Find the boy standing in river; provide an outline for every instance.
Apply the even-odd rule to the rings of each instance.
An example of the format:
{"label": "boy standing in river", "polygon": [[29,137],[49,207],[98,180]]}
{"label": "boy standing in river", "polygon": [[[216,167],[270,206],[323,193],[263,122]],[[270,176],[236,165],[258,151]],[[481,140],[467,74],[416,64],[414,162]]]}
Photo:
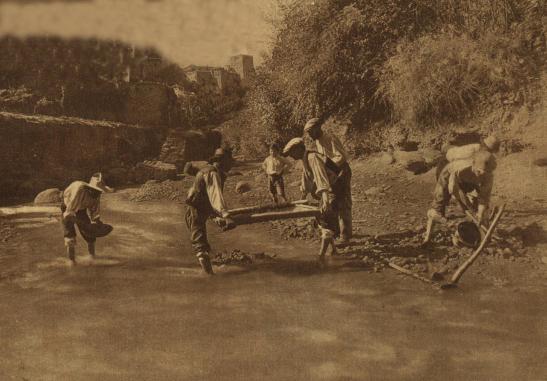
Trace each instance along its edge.
{"label": "boy standing in river", "polygon": [[262,166],[268,177],[269,190],[273,201],[277,204],[279,202],[278,195],[283,203],[287,203],[284,186],[283,174],[289,165],[286,159],[280,155],[280,148],[276,143],[270,145],[269,151],[269,155],[263,162]]}

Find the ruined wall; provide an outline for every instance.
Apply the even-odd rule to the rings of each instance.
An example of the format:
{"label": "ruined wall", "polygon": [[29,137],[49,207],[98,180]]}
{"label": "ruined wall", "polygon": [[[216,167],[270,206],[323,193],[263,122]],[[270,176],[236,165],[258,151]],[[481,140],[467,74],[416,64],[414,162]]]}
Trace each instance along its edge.
{"label": "ruined wall", "polygon": [[193,131],[171,130],[168,135],[162,147],[159,159],[163,162],[176,165],[177,169],[181,170],[187,161],[195,161],[206,160],[212,156],[216,148],[221,147],[222,137],[220,132],[215,130],[209,131]]}
{"label": "ruined wall", "polygon": [[212,73],[213,73],[221,94],[226,95],[230,95],[236,93],[240,88],[240,78],[238,74],[233,71],[229,71],[223,68],[213,69]]}
{"label": "ruined wall", "polygon": [[108,172],[113,169],[130,171],[133,165],[145,159],[156,157],[160,150],[163,139],[159,130],[115,123],[71,118],[61,118],[41,116],[26,116],[0,112],[0,200],[20,196],[31,196],[48,187],[63,187],[75,180],[88,180],[91,174],[97,171]]}
{"label": "ruined wall", "polygon": [[130,124],[136,124],[146,126],[167,126],[172,124],[171,114],[176,98],[173,89],[163,84],[154,82],[138,82],[129,84],[128,96],[123,121]]}

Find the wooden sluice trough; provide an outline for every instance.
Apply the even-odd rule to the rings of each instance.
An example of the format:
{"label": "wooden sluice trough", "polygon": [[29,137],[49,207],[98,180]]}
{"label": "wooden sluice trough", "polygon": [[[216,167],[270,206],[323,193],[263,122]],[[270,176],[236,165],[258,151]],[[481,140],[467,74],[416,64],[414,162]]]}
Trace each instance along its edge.
{"label": "wooden sluice trough", "polygon": [[318,217],[320,213],[319,209],[317,206],[309,204],[307,200],[301,200],[288,203],[275,205],[276,204],[239,208],[230,210],[231,217],[237,225],[242,225],[270,221],[297,218],[303,218]]}

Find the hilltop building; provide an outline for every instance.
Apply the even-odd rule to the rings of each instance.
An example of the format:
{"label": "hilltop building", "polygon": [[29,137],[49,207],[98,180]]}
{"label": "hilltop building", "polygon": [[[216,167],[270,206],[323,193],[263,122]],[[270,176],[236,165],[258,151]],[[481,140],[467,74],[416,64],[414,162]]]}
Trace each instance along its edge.
{"label": "hilltop building", "polygon": [[244,86],[248,86],[251,80],[253,79],[255,72],[253,60],[253,56],[240,54],[230,57],[229,64],[228,66],[234,70],[239,76],[241,80],[241,84]]}
{"label": "hilltop building", "polygon": [[212,92],[220,93],[226,95],[230,94],[239,87],[240,80],[239,76],[235,71],[219,67],[200,66],[194,65],[189,65],[183,69],[184,72],[189,80],[207,88]]}

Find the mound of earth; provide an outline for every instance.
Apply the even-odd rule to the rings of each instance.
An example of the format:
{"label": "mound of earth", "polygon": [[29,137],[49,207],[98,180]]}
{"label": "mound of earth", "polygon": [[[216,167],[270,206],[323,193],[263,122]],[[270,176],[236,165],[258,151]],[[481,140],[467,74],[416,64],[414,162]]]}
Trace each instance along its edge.
{"label": "mound of earth", "polygon": [[235,249],[230,252],[224,251],[218,252],[212,260],[212,263],[216,265],[250,265],[258,261],[269,261],[274,260],[275,256],[271,256],[262,252],[258,253],[250,253],[244,252],[238,249]]}
{"label": "mound of earth", "polygon": [[130,194],[129,200],[136,202],[150,201],[165,200],[171,200],[179,202],[183,202],[185,198],[182,181],[167,180],[163,181],[153,180],[149,180],[138,189]]}

